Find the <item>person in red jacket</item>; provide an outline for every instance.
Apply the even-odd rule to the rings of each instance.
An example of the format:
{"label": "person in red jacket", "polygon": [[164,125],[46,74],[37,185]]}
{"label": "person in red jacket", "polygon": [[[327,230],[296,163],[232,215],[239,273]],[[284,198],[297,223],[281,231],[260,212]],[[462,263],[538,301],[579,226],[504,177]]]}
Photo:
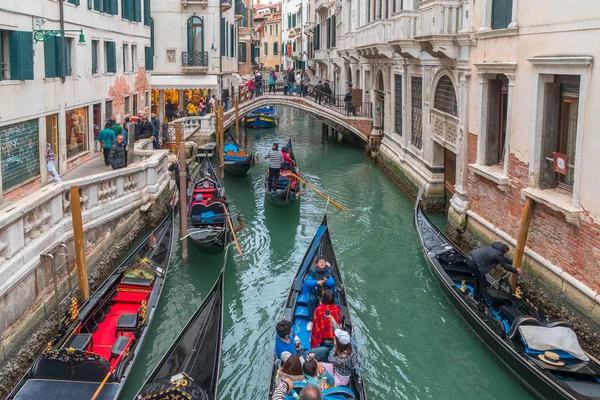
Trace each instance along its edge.
{"label": "person in red jacket", "polygon": [[335,331],[329,317],[330,314],[338,324],[341,324],[341,312],[340,307],[334,304],[334,295],[333,291],[329,289],[325,289],[323,292],[323,296],[322,303],[315,309],[313,321],[313,326],[311,334],[311,347],[316,348],[322,345],[323,340],[327,339],[332,340],[335,336]]}

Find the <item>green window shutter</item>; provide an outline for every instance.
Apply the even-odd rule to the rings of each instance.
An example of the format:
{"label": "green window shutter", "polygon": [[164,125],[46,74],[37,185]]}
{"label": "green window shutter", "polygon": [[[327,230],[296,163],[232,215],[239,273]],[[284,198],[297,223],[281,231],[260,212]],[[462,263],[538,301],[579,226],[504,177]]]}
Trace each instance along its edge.
{"label": "green window shutter", "polygon": [[292,44],[292,52],[296,52],[296,41],[293,41]]}
{"label": "green window shutter", "polygon": [[80,1],[78,0],[68,0],[68,4],[69,3],[73,4],[77,6],[80,5]]}
{"label": "green window shutter", "polygon": [[268,56],[268,43],[264,43],[264,49],[263,54],[265,57]]}
{"label": "green window shutter", "polygon": [[97,74],[97,43],[99,42],[93,41],[92,42],[92,47],[91,45],[92,55],[92,74]]}
{"label": "green window shutter", "polygon": [[221,56],[225,56],[225,47],[226,43],[225,38],[225,18],[223,18],[222,17],[221,22],[220,43],[220,52]]}
{"label": "green window shutter", "polygon": [[93,6],[94,0],[87,0],[88,5],[88,9],[93,9]]}
{"label": "green window shutter", "polygon": [[142,20],[141,0],[133,0],[134,10],[134,21],[139,22],[143,21]]}
{"label": "green window shutter", "polygon": [[123,12],[122,10],[123,18],[132,21],[134,20],[135,11],[134,4],[134,0],[122,0],[122,4]]}
{"label": "green window shutter", "polygon": [[54,37],[50,38],[44,42],[44,50],[45,72],[45,78],[55,78],[61,76],[62,70],[61,56],[62,42],[60,37]]}
{"label": "green window shutter", "polygon": [[274,42],[273,45],[273,55],[277,55],[278,53],[278,42]]}
{"label": "green window shutter", "polygon": [[296,25],[296,14],[292,14],[292,27],[295,27]]}
{"label": "green window shutter", "polygon": [[122,50],[123,68],[123,72],[127,72],[126,59],[126,50],[125,45],[123,45]]}
{"label": "green window shutter", "polygon": [[118,15],[118,0],[110,0],[110,6],[109,13],[113,15]]}
{"label": "green window shutter", "polygon": [[188,53],[192,53],[194,51],[193,40],[194,33],[193,30],[193,17],[189,19],[188,18],[187,27],[187,49]]}
{"label": "green window shutter", "polygon": [[145,68],[148,72],[153,70],[153,51],[152,47],[145,47]]}
{"label": "green window shutter", "polygon": [[287,25],[289,29],[291,26],[291,14],[288,14],[287,17]]}
{"label": "green window shutter", "polygon": [[151,11],[151,4],[150,0],[144,0],[144,25],[149,26],[150,26],[150,22],[151,18],[150,19]]}
{"label": "green window shutter", "polygon": [[235,34],[234,27],[233,23],[230,27],[230,57],[235,57]]}
{"label": "green window shutter", "polygon": [[12,31],[9,35],[10,70],[11,78],[13,80],[33,80],[33,36],[32,32],[16,31]]}
{"label": "green window shutter", "polygon": [[106,67],[107,73],[116,73],[116,46],[115,42],[106,42]]}
{"label": "green window shutter", "polygon": [[512,0],[493,0],[492,5],[492,29],[503,29],[507,28],[511,21],[512,17]]}
{"label": "green window shutter", "polygon": [[94,10],[99,12],[103,12],[104,10],[104,0],[94,0]]}

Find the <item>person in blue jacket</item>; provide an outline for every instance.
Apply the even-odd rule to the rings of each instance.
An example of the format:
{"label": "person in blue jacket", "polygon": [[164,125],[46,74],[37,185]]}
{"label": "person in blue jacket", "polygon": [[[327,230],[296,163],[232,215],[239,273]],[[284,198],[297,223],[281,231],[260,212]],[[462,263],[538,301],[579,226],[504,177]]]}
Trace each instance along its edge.
{"label": "person in blue jacket", "polygon": [[323,290],[327,288],[333,289],[335,285],[335,280],[332,272],[327,265],[327,261],[323,257],[319,257],[315,267],[310,272],[303,285],[310,291],[308,302],[308,318],[307,331],[311,332],[312,328],[315,309],[319,303],[319,302],[322,297]]}

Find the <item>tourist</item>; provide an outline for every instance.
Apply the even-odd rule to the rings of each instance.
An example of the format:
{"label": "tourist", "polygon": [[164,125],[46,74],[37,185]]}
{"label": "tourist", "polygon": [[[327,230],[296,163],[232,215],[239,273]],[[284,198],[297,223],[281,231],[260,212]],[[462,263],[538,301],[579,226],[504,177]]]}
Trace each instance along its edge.
{"label": "tourist", "polygon": [[275,71],[271,71],[270,75],[269,76],[269,94],[275,94],[275,86],[277,77]]}
{"label": "tourist", "polygon": [[165,108],[165,113],[167,120],[167,122],[171,122],[173,119],[175,108],[170,99],[168,99]]}
{"label": "tourist", "polygon": [[288,79],[289,90],[288,95],[292,95],[294,91],[296,78],[295,79],[295,75],[293,69],[290,69],[288,73],[287,79]]}
{"label": "tourist", "polygon": [[512,266],[512,260],[504,255],[510,250],[507,245],[500,242],[493,242],[490,246],[473,250],[469,253],[469,257],[465,260],[467,265],[475,275],[475,292],[473,295],[475,299],[479,299],[481,294],[482,286],[487,286],[487,282],[485,275],[492,271],[497,265],[512,273],[518,273],[519,275],[523,273],[522,269],[517,269]]}
{"label": "tourist", "polygon": [[335,336],[333,327],[328,317],[331,316],[339,323],[341,323],[341,308],[334,303],[335,296],[333,291],[329,289],[323,290],[322,303],[316,307],[313,317],[313,325],[311,333],[311,347],[316,348],[324,344],[323,341],[331,341],[332,344]]}
{"label": "tourist", "polygon": [[352,98],[352,94],[350,89],[349,88],[344,97],[345,109],[347,117],[348,116],[352,114],[353,114]]}
{"label": "tourist", "polygon": [[109,121],[106,123],[105,129],[101,130],[97,138],[97,140],[101,142],[103,149],[103,154],[104,158],[105,166],[110,166],[108,157],[113,142],[116,138],[116,133],[111,129]]}
{"label": "tourist", "polygon": [[302,355],[302,350],[300,342],[298,338],[293,335],[292,328],[292,322],[287,320],[282,320],[277,323],[276,328],[276,335],[275,354],[278,359],[281,359],[281,357],[284,352],[288,352],[291,354]]}
{"label": "tourist", "polygon": [[277,387],[274,391],[271,400],[285,400],[287,393],[295,398],[293,399],[310,400],[322,400],[322,396],[321,391],[318,386],[311,384],[307,384],[301,391],[299,396],[294,390],[293,387],[293,383],[290,379],[285,379],[279,383]]}
{"label": "tourist", "polygon": [[321,105],[323,93],[323,83],[320,79],[315,87],[315,102],[316,102]]}
{"label": "tourist", "polygon": [[302,96],[307,98],[309,86],[310,83],[310,79],[307,72],[306,73],[305,71],[304,76],[302,83]]}
{"label": "tourist", "polygon": [[285,72],[282,72],[283,88],[283,95],[288,95],[289,86],[288,77],[289,71],[287,72],[283,71]]}
{"label": "tourist", "polygon": [[129,116],[125,116],[122,133],[124,140],[123,139],[123,144],[125,147],[125,154],[126,166],[127,164],[128,149],[129,137],[129,130],[130,118]]}
{"label": "tourist", "polygon": [[111,115],[107,121],[105,125],[106,126],[107,124],[110,128],[111,127],[116,123],[116,119],[115,115]]}
{"label": "tourist", "polygon": [[151,122],[153,126],[153,147],[156,151],[156,149],[160,149],[159,137],[160,127],[160,123],[159,119],[153,111],[151,114]]}
{"label": "tourist", "polygon": [[330,85],[329,80],[326,80],[323,86],[323,91],[325,99],[325,104],[331,104],[332,89],[331,89]]}
{"label": "tourist", "polygon": [[108,159],[110,164],[114,170],[126,167],[125,148],[123,143],[124,139],[123,135],[121,134],[117,136],[116,141],[112,146],[109,153]]}
{"label": "tourist", "polygon": [[55,156],[54,152],[52,151],[51,144],[47,142],[46,147],[45,157],[47,164],[47,169],[50,175],[55,182],[60,182],[62,181],[56,169],[55,162],[56,157]]}
{"label": "tourist", "polygon": [[197,112],[196,106],[190,101],[187,105],[186,110],[187,116],[195,116]]}
{"label": "tourist", "polygon": [[294,382],[305,382],[301,359],[296,355],[285,351],[282,355],[281,360],[284,363],[282,367],[277,370],[276,377],[276,381],[280,381],[283,379],[288,379]]}
{"label": "tourist", "polygon": [[263,78],[261,73],[259,70],[255,76],[256,95],[257,97],[261,95],[262,95]]}
{"label": "tourist", "polygon": [[[180,189],[180,175],[179,177],[180,169],[180,162],[178,159],[172,163],[168,168],[169,173],[170,172],[174,172],[175,183],[177,188],[177,192],[179,193]],[[191,178],[189,172],[189,167],[186,163],[186,188],[190,188],[189,187],[191,183]]]}
{"label": "tourist", "polygon": [[295,78],[296,93],[299,97],[302,93],[302,77],[300,71],[296,71]]}
{"label": "tourist", "polygon": [[327,261],[323,257],[319,257],[317,261],[316,266],[311,269],[303,285],[303,286],[309,290],[308,309],[308,322],[306,330],[309,332],[312,331],[314,314],[316,308],[323,296],[323,291],[327,288],[333,289],[335,285],[335,280],[332,272],[327,265]]}
{"label": "tourist", "polygon": [[153,138],[154,129],[153,125],[149,122],[146,115],[142,115],[137,124],[136,129],[136,133],[135,138],[136,140],[148,138],[153,142],[154,136]]}
{"label": "tourist", "polygon": [[247,82],[247,88],[250,95],[250,99],[252,99],[254,95],[255,88],[255,84],[254,77]]}
{"label": "tourist", "polygon": [[277,186],[277,182],[279,178],[281,168],[283,161],[283,157],[278,147],[278,143],[272,143],[272,150],[270,151],[268,156],[269,160],[269,176],[268,185],[269,191],[273,191],[273,182],[275,182],[275,189]]}
{"label": "tourist", "polygon": [[335,329],[334,348],[329,352],[328,363],[322,363],[322,365],[328,372],[334,376],[335,380],[335,386],[346,386],[349,384],[352,371],[360,367],[357,353],[353,351],[350,334],[346,331],[342,330],[332,316],[328,316]]}
{"label": "tourist", "polygon": [[199,114],[200,116],[204,116],[206,113],[206,106],[203,98],[200,98],[199,104],[198,107]]}
{"label": "tourist", "polygon": [[214,95],[213,94],[209,101],[210,107],[210,112],[214,113],[215,112],[216,100],[216,96]]}
{"label": "tourist", "polygon": [[122,126],[117,122],[115,117],[114,121],[111,121],[111,128],[115,134],[117,136],[122,133]]}
{"label": "tourist", "polygon": [[283,156],[282,168],[288,170],[292,170],[294,163],[295,162],[291,159],[290,152],[289,148],[285,147],[281,149],[282,158]]}
{"label": "tourist", "polygon": [[334,376],[325,369],[322,364],[313,358],[310,358],[304,362],[303,366],[304,378],[308,384],[313,384],[321,388],[321,390],[336,386],[335,385],[335,380]]}

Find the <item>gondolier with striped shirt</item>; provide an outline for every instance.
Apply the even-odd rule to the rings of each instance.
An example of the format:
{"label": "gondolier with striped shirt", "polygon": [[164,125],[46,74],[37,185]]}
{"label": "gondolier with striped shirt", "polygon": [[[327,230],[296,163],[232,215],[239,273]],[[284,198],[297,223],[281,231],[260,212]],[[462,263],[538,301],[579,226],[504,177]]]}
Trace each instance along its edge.
{"label": "gondolier with striped shirt", "polygon": [[270,151],[268,156],[269,160],[269,176],[268,185],[269,191],[273,191],[273,182],[277,182],[279,178],[282,162],[283,164],[283,157],[278,147],[278,143],[272,143],[272,150]]}

